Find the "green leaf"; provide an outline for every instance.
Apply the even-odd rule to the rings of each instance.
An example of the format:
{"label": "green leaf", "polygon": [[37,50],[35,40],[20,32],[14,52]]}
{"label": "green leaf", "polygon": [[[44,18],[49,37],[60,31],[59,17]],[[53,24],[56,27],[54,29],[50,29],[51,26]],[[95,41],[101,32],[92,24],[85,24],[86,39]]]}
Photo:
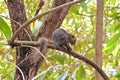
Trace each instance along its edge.
{"label": "green leaf", "polygon": [[118,52],[118,55],[120,55],[120,49]]}
{"label": "green leaf", "polygon": [[120,78],[120,74],[118,74],[114,77]]}
{"label": "green leaf", "polygon": [[95,80],[95,76],[94,76],[89,80]]}
{"label": "green leaf", "polygon": [[82,8],[86,13],[87,11],[87,4],[85,2],[81,2],[80,4]]}
{"label": "green leaf", "polygon": [[115,22],[111,27],[110,25],[109,31],[112,32],[116,30],[116,28],[119,24],[119,22]]}
{"label": "green leaf", "polygon": [[73,5],[72,5],[70,9],[73,13],[78,15],[79,13],[79,8],[77,6]]}
{"label": "green leaf", "polygon": [[114,0],[108,0],[113,4],[115,4],[116,1]]}
{"label": "green leaf", "polygon": [[113,46],[108,46],[103,49],[103,52],[111,53],[112,50],[113,52],[116,48],[118,44],[118,40],[117,42],[112,45]]}
{"label": "green leaf", "polygon": [[107,47],[112,46],[119,40],[120,34],[120,33],[115,34],[109,41],[108,40]]}
{"label": "green leaf", "polygon": [[112,51],[116,51],[114,53],[116,52],[117,55],[118,51],[118,46],[117,48],[120,36],[120,33],[115,34],[109,41],[108,41],[106,49],[105,47],[103,51],[106,51],[108,53]]}
{"label": "green leaf", "polygon": [[0,29],[4,34],[8,41],[11,37],[11,32],[12,34],[10,27],[9,28],[8,24],[4,21],[5,20],[0,17]]}
{"label": "green leaf", "polygon": [[59,75],[59,72],[53,72],[48,78],[48,80],[52,80],[56,78],[55,77]]}
{"label": "green leaf", "polygon": [[110,32],[115,31],[119,31],[120,33],[120,23],[118,22],[117,22],[113,23],[113,24],[109,29]]}
{"label": "green leaf", "polygon": [[111,15],[111,16],[113,19],[117,19],[120,18],[120,13],[118,12],[116,12]]}
{"label": "green leaf", "polygon": [[115,30],[118,30],[120,33],[120,23],[116,25]]}
{"label": "green leaf", "polygon": [[68,75],[68,71],[67,71],[63,73],[56,79],[59,80],[65,80],[66,79]]}
{"label": "green leaf", "polygon": [[112,56],[117,56],[119,49],[119,44],[116,44],[116,45],[112,53],[114,55]]}
{"label": "green leaf", "polygon": [[80,66],[76,73],[76,80],[86,80],[86,72],[83,66],[84,65],[80,65]]}
{"label": "green leaf", "polygon": [[51,55],[50,59],[57,60],[60,64],[64,64],[64,62],[66,58],[64,56],[58,55],[57,54],[52,56]]}
{"label": "green leaf", "polygon": [[6,65],[6,63],[4,61],[0,61],[0,67],[5,67]]}

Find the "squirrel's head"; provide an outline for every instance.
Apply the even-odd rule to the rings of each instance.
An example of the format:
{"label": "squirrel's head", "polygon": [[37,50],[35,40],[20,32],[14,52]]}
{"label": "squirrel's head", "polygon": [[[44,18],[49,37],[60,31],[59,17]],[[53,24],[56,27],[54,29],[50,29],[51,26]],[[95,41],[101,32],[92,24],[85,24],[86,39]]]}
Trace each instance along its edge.
{"label": "squirrel's head", "polygon": [[76,41],[76,39],[74,35],[70,34],[69,35],[69,40],[71,45],[75,45]]}

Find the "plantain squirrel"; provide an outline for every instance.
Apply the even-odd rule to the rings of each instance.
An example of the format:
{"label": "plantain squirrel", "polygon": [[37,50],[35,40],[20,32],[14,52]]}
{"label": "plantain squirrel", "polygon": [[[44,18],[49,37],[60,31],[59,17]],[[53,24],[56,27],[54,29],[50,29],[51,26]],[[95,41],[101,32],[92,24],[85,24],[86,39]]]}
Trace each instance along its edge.
{"label": "plantain squirrel", "polygon": [[57,28],[52,34],[52,39],[57,45],[66,49],[70,51],[71,49],[72,51],[72,49],[69,44],[74,45],[75,45],[76,41],[75,37],[74,36],[74,35],[67,33],[64,29],[60,28]]}

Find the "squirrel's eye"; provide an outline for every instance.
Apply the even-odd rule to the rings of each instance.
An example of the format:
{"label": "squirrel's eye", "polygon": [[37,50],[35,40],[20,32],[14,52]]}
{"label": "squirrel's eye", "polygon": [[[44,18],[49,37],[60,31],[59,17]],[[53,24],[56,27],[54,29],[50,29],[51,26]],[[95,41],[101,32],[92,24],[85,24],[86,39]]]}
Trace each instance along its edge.
{"label": "squirrel's eye", "polygon": [[70,36],[73,38],[74,38],[74,35]]}

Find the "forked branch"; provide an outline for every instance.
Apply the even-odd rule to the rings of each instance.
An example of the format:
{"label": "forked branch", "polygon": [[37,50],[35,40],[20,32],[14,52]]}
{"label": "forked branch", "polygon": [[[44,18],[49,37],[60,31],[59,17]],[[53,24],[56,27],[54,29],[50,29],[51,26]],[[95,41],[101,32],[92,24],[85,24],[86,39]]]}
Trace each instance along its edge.
{"label": "forked branch", "polygon": [[[64,48],[54,45],[47,43],[47,47],[49,48],[58,50],[66,53],[67,54],[68,54],[76,58],[78,58],[78,59],[83,61],[92,66],[95,70],[99,72],[99,73],[104,79],[105,80],[109,80],[108,76],[106,75],[102,69],[93,62],[85,57],[81,55],[80,54],[73,51],[69,51],[64,49]],[[15,46],[25,45],[36,46],[36,47],[40,45],[40,42],[32,41],[16,41],[12,44]]]}
{"label": "forked branch", "polygon": [[18,30],[17,30],[9,41],[10,42],[8,42],[10,46],[14,41],[15,39],[21,31],[25,28],[30,24],[36,20],[41,18],[43,16],[49,13],[59,9],[64,8],[64,7],[69,5],[76,4],[76,3],[86,1],[84,0],[75,0],[77,1],[73,1],[59,6],[51,9],[42,13],[38,15],[37,15],[26,22],[19,27]]}

